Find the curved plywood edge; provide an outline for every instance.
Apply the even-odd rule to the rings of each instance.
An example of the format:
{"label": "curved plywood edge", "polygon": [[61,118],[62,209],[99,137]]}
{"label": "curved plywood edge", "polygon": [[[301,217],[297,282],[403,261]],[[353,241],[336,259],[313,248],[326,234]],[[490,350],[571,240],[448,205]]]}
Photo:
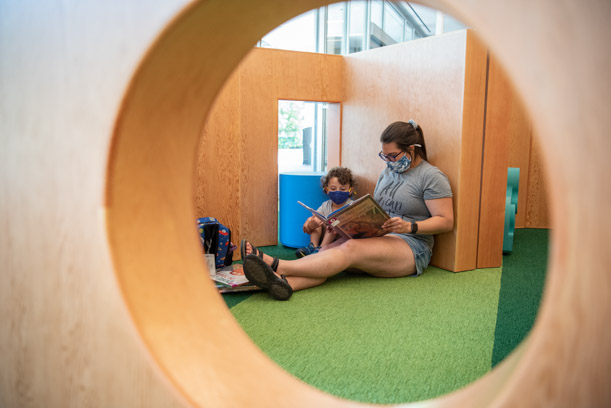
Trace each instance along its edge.
{"label": "curved plywood edge", "polygon": [[[8,406],[59,406],[82,405],[119,406],[360,406],[328,396],[294,379],[270,362],[243,333],[208,281],[193,228],[192,184],[198,136],[202,121],[226,78],[256,40],[276,25],[324,2],[264,0],[252,4],[239,1],[212,0],[196,3],[164,31],[136,72],[118,116],[108,178],[104,174],[104,158],[122,87],[155,34],[177,9],[135,2],[112,8],[105,2],[90,0],[77,10],[39,6],[34,14],[23,2],[0,3],[0,38],[12,38],[0,46],[2,173],[2,219],[6,233],[0,237],[4,284],[0,286],[0,318],[9,325],[0,333],[0,404]],[[549,275],[539,317],[527,342],[494,371],[465,389],[420,406],[610,406],[611,394],[606,382],[611,374],[611,309],[608,237],[611,221],[605,207],[611,196],[611,185],[600,178],[611,169],[608,163],[611,84],[606,79],[611,56],[606,43],[611,34],[606,18],[611,14],[611,2],[594,3],[574,14],[572,5],[550,1],[492,3],[488,1],[429,2],[451,12],[479,30],[509,74],[536,123],[550,184],[553,230]],[[108,234],[100,213],[103,185],[107,181]],[[32,70],[32,61],[41,61],[47,76],[36,76]],[[109,37],[108,23],[115,23],[122,35]],[[138,31],[124,20],[147,27]],[[102,97],[97,105],[89,92]],[[107,24],[91,22],[91,14]],[[105,63],[118,70],[100,69]]]}
{"label": "curved plywood edge", "polygon": [[[294,379],[272,363],[250,340],[234,319],[210,281],[203,263],[194,225],[193,182],[196,155],[202,122],[224,82],[253,44],[250,36],[262,36],[268,29],[266,20],[251,25],[252,13],[234,14],[237,3],[210,1],[196,5],[164,33],[143,62],[127,93],[115,134],[108,181],[108,227],[116,270],[126,301],[144,341],[165,374],[190,402],[198,406],[249,406],[255,401],[262,406],[309,406],[342,405],[339,399],[324,394]],[[235,25],[249,28],[249,32],[235,32]],[[215,35],[224,38],[225,42],[210,42]]]}
{"label": "curved plywood edge", "polygon": [[103,207],[109,141],[121,100],[134,69],[151,43],[181,8],[177,3],[152,0],[145,20],[132,21],[144,6],[141,1],[111,5],[103,1],[86,1],[73,8],[57,2],[0,2],[0,198],[0,322],[0,407],[129,406],[172,407],[186,405],[186,400],[173,389],[151,359],[133,325],[118,287],[108,247]]}
{"label": "curved plywood edge", "polygon": [[[164,304],[162,308],[145,302],[147,294],[142,294],[141,279],[134,273],[134,269],[141,268],[148,273],[159,268],[159,273],[147,289],[154,293],[166,291],[175,287],[176,293],[189,294],[188,287],[197,292],[203,283],[198,281],[204,279],[197,275],[198,262],[189,256],[196,252],[194,248],[187,252],[190,243],[193,248],[195,242],[184,237],[183,243],[177,241],[157,243],[152,251],[157,255],[156,259],[143,267],[143,259],[134,265],[128,264],[124,269],[130,273],[122,273],[126,294],[134,304],[133,311],[141,325],[144,337],[149,340],[151,349],[156,350],[160,361],[179,386],[183,387],[184,392],[200,403],[211,402],[209,390],[201,390],[201,382],[215,381],[218,386],[237,377],[243,379],[246,392],[272,404],[278,403],[290,395],[298,402],[308,405],[314,402],[318,404],[340,403],[313,391],[301,384],[291,380],[260,356],[242,334],[238,335],[234,332],[237,328],[228,324],[220,327],[217,322],[219,311],[213,308],[218,305],[218,299],[205,303],[201,300],[194,301],[197,293]],[[152,130],[142,126],[142,114],[148,111],[147,103],[157,91],[166,96],[170,96],[167,109],[160,111],[159,117],[164,118],[155,123],[154,128],[160,135],[164,130],[169,134],[160,140],[168,139],[170,134],[178,129],[184,129],[179,133],[195,135],[197,131],[196,122],[198,112],[188,112],[188,107],[193,101],[185,106],[181,104],[181,110],[172,109],[172,98],[180,99],[184,97],[188,87],[202,83],[201,87],[214,82],[209,78],[221,77],[219,60],[212,66],[206,66],[206,61],[187,60],[180,73],[201,70],[201,77],[194,75],[185,75],[192,81],[188,86],[184,83],[184,89],[177,88],[177,82],[172,82],[172,89],[160,88],[154,78],[160,74],[158,65],[162,66],[169,61],[173,61],[172,70],[176,70],[176,62],[185,59],[185,55],[174,55],[171,46],[172,42],[180,44],[185,42],[185,38],[178,34],[175,39],[168,35],[164,39],[164,44],[168,49],[159,48],[155,51],[160,52],[144,64],[139,79],[143,81],[141,86],[133,88],[132,94],[134,103],[126,109],[124,116],[135,122],[129,124],[117,134],[118,144],[126,134],[131,138],[139,132],[148,136]],[[558,402],[573,398],[578,402],[585,396],[579,393],[571,394],[570,380],[561,373],[537,377],[528,384],[524,383],[519,377],[515,377],[515,372],[524,370],[525,365],[534,370],[547,370],[548,364],[564,367],[568,371],[570,367],[569,361],[562,360],[563,355],[549,353],[538,358],[528,358],[539,343],[557,342],[557,337],[552,334],[549,325],[553,323],[558,313],[565,314],[569,311],[561,309],[557,310],[548,308],[551,314],[550,320],[541,319],[537,327],[546,327],[534,333],[531,345],[523,351],[523,358],[516,362],[517,357],[512,357],[503,370],[498,370],[481,381],[487,384],[495,384],[499,387],[498,391],[510,384],[529,389],[534,393],[536,388],[557,390],[562,397]],[[150,325],[149,319],[159,320],[165,313],[171,316],[181,310],[188,310],[194,314],[188,317],[190,321],[207,321],[206,337],[198,337],[198,341],[194,343],[192,339],[188,341],[177,337],[184,327],[176,326],[159,331],[159,325]],[[184,174],[194,163],[184,163],[185,169],[173,169],[177,173],[173,175],[165,168],[150,181],[158,184],[159,195],[163,196],[171,192],[177,197],[188,195],[188,183],[182,186],[176,184],[177,175]],[[190,220],[186,217],[182,220],[181,215],[187,213],[186,203],[177,200],[169,205],[158,200],[162,197],[151,196],[153,202],[161,202],[155,209],[149,204],[145,207],[153,213],[175,214],[171,220],[176,226],[168,225],[168,231],[175,229],[181,231],[189,228]],[[286,389],[286,395],[269,397],[269,392],[251,378],[251,382],[241,373],[250,372],[266,372],[265,377],[274,379],[274,387],[282,383],[282,389]],[[151,156],[151,160],[158,157],[172,164],[195,146],[184,141],[182,146],[173,145],[175,151],[162,147]],[[209,22],[204,14],[197,15],[193,14],[188,17],[193,25],[189,26],[187,22],[182,20],[175,30],[191,36],[196,27],[209,27]],[[244,354],[237,355],[235,361],[242,361],[242,370],[233,371],[226,366],[218,357],[222,350],[235,350],[234,346],[239,346],[237,350],[244,350]],[[132,199],[142,200],[143,190],[134,195],[134,188],[140,184],[149,185],[133,179],[133,173],[126,168],[116,174],[131,174],[132,179],[122,187],[127,189],[120,194],[127,200]],[[163,272],[177,266],[186,273],[183,280],[192,279],[186,287],[172,279],[163,279]],[[124,252],[126,257],[134,258],[134,247],[129,245],[130,239],[115,242],[118,260]],[[121,234],[117,234],[117,238],[124,235],[124,226],[125,216],[133,214],[133,205],[126,205],[130,211],[115,221],[116,226],[121,225]],[[192,364],[187,364],[186,358],[171,351],[184,348],[182,346],[192,346],[188,357]],[[477,396],[467,389],[465,394],[458,393],[455,399],[465,395],[467,400],[476,400]],[[523,393],[508,394],[508,404],[516,403],[515,396]],[[201,310],[193,311],[203,305],[214,312],[206,315]],[[197,362],[205,362],[209,366],[202,372]],[[553,403],[559,397],[546,395],[543,397]],[[604,363],[597,366],[603,374],[608,368]],[[453,400],[450,396],[447,400],[440,401],[441,404],[453,404]],[[199,332],[189,325],[189,333],[197,334]],[[209,108],[212,97],[201,105]],[[141,143],[136,143],[129,149],[135,151]],[[214,371],[214,379],[206,375],[210,370]],[[214,352],[204,350],[214,344]],[[233,396],[234,401],[240,401],[243,396]],[[568,332],[573,331],[573,326],[563,328]],[[227,343],[229,334],[235,343]],[[502,55],[502,41],[497,45]],[[507,375],[507,381],[498,380]],[[216,84],[215,92],[220,88],[220,84]],[[227,391],[220,386],[218,392]],[[246,355],[251,355],[250,359],[244,360]],[[533,375],[525,372],[524,376],[528,377]],[[177,259],[183,260],[181,264],[177,264]],[[574,355],[578,355],[584,351],[577,351]],[[554,362],[550,358],[560,358]],[[490,398],[497,401],[498,396]],[[492,34],[482,31],[483,35]],[[532,59],[536,59],[536,55],[531,55]],[[518,86],[525,86],[518,81]],[[167,339],[166,344],[160,339]],[[598,394],[597,398],[606,396]],[[211,401],[218,403],[221,399]],[[119,264],[128,261],[123,259]],[[506,13],[512,13],[509,8]],[[194,127],[188,129],[188,124]],[[167,259],[163,260],[162,253]],[[515,367],[511,374],[511,367]],[[524,402],[520,396],[520,403]],[[185,149],[182,153],[180,147]],[[153,89],[156,84],[158,89]]]}
{"label": "curved plywood edge", "polygon": [[[528,19],[517,10],[527,2],[498,4],[484,11],[467,6],[461,10],[444,7],[477,28],[508,73],[538,129],[546,173],[550,175],[550,205],[553,229],[548,276],[544,297],[534,329],[513,374],[509,377],[495,403],[499,406],[608,406],[611,402],[611,394],[602,383],[611,376],[611,328],[606,324],[611,310],[611,301],[608,295],[611,282],[608,232],[611,220],[607,212],[599,212],[596,208],[611,198],[611,185],[600,177],[611,169],[605,153],[611,145],[610,139],[603,140],[598,134],[610,126],[610,117],[602,111],[611,105],[609,80],[603,86],[604,69],[611,61],[611,55],[605,43],[611,32],[601,15],[610,15],[611,4],[598,4],[573,20],[574,28],[589,26],[596,35],[593,39],[566,34],[553,22],[572,15],[571,6],[544,1],[529,9]],[[521,18],[521,34],[501,22]],[[584,63],[560,68],[567,54]],[[566,160],[579,165],[566,167]],[[537,26],[536,21],[548,23]]]}

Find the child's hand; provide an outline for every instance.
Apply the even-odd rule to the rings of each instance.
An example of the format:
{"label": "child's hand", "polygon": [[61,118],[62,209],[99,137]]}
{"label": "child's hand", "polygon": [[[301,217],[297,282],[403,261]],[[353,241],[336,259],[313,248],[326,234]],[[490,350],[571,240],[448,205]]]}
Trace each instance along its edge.
{"label": "child's hand", "polygon": [[303,230],[305,233],[310,234],[313,232],[323,224],[321,220],[314,216],[312,216],[307,219],[305,223],[304,222]]}

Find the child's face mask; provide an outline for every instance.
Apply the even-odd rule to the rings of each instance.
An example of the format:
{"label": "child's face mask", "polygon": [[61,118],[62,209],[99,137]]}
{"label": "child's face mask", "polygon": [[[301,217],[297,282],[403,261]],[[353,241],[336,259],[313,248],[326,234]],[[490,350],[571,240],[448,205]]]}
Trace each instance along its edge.
{"label": "child's face mask", "polygon": [[338,204],[338,205],[343,203],[350,197],[351,193],[350,191],[329,191],[328,194],[329,198],[336,204]]}

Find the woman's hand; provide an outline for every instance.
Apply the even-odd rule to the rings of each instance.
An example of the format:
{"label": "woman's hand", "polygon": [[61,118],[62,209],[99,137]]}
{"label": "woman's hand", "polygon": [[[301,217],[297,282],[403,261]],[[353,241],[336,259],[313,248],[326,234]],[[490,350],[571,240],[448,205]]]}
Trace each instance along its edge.
{"label": "woman's hand", "polygon": [[337,236],[337,232],[336,231],[332,226],[328,225],[326,227],[326,233],[332,235],[330,236],[335,237]]}
{"label": "woman's hand", "polygon": [[323,223],[320,219],[315,216],[310,216],[305,222],[303,228],[304,233],[309,234],[313,232],[318,228],[323,225]]}
{"label": "woman's hand", "polygon": [[388,232],[401,233],[411,233],[411,223],[405,220],[400,217],[392,217],[385,222],[382,226],[383,229]]}

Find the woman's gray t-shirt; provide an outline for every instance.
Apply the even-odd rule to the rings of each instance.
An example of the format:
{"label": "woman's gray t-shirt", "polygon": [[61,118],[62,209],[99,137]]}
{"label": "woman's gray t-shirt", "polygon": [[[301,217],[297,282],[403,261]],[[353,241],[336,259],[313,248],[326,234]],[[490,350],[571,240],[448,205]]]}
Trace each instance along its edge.
{"label": "woman's gray t-shirt", "polygon": [[[401,217],[408,222],[416,222],[432,217],[424,201],[429,200],[452,197],[452,191],[448,180],[441,170],[426,161],[422,161],[419,165],[403,173],[395,173],[386,168],[380,175],[374,191],[374,198],[391,217]],[[411,235],[426,242],[429,247],[433,248],[434,240],[432,235],[417,235]]]}

